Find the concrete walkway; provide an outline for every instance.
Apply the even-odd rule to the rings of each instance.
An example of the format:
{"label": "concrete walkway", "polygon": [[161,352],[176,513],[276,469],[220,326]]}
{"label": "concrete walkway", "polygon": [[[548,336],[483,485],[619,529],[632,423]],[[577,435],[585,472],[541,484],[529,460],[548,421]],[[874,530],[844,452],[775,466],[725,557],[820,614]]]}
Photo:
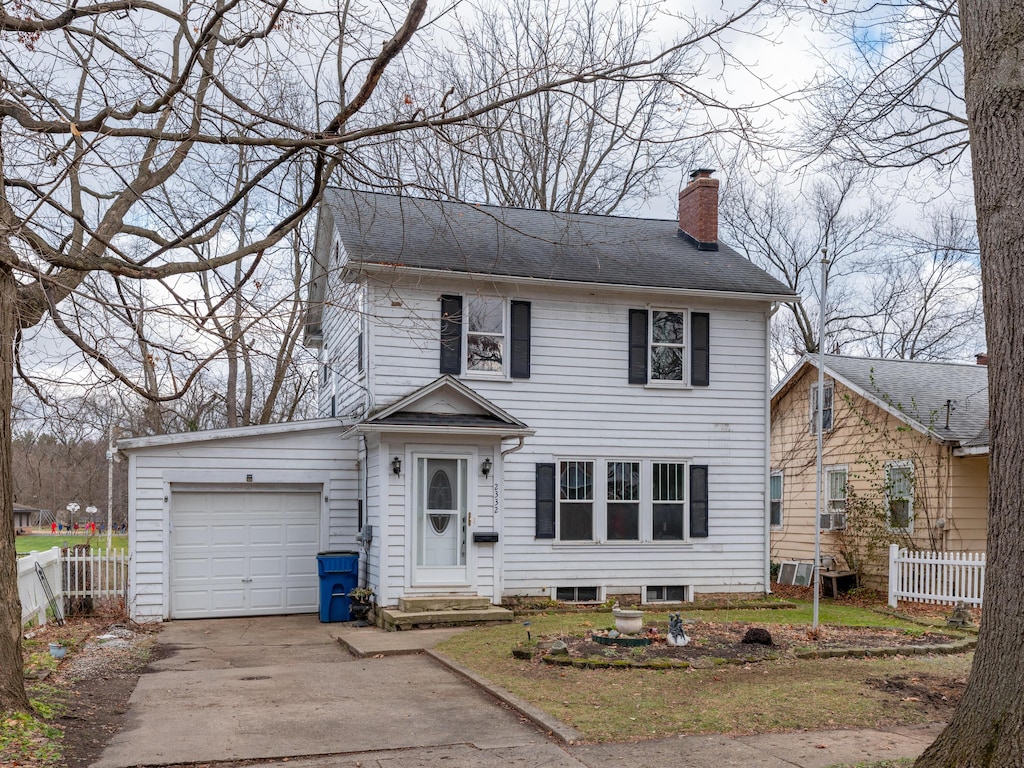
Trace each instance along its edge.
{"label": "concrete walkway", "polygon": [[315,615],[244,619],[172,622],[162,628],[159,638],[162,657],[152,663],[132,694],[124,729],[116,735],[93,768],[121,768],[250,760],[280,768],[370,767],[390,768],[495,766],[570,768],[617,766],[623,768],[726,768],[755,765],[765,768],[823,768],[837,764],[916,756],[936,737],[938,727],[780,734],[746,737],[679,737],[626,744],[570,745],[578,733],[504,691],[481,689],[485,683],[443,657],[420,653],[462,629],[389,633],[341,624],[319,624]]}

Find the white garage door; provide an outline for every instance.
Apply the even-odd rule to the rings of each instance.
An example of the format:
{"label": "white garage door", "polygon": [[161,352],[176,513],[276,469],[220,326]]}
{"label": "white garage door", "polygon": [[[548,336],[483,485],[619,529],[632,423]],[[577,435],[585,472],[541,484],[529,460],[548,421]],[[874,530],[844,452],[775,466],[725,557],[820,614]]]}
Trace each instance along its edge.
{"label": "white garage door", "polygon": [[314,612],[318,609],[318,577],[316,556],[319,546],[320,493],[307,491],[190,491],[172,493],[171,525],[170,598],[170,618],[224,617]]}

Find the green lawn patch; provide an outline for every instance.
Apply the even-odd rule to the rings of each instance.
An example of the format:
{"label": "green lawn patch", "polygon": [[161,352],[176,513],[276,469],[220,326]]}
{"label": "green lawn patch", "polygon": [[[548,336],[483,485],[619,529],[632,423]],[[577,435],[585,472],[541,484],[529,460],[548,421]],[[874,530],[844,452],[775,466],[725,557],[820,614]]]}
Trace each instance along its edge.
{"label": "green lawn patch", "polygon": [[[56,546],[61,547],[79,544],[89,544],[93,549],[106,550],[107,535],[87,536],[83,535],[53,534],[36,534],[20,535],[15,538],[16,550],[19,555],[26,554],[32,551],[44,551]],[[113,535],[112,540],[112,547],[116,550],[120,549],[127,550],[128,546],[128,537],[124,535]]]}
{"label": "green lawn patch", "polygon": [[[533,638],[580,634],[612,625],[610,613],[531,615],[529,628],[519,624],[482,628],[458,635],[438,647],[439,651],[582,732],[590,741],[624,741],[681,734],[744,734],[803,729],[856,728],[918,723],[934,719],[924,705],[912,697],[896,697],[868,684],[867,680],[903,675],[952,678],[966,675],[971,655],[799,660],[787,658],[748,665],[719,665],[706,669],[592,669],[542,664],[536,661],[513,659],[510,652],[515,643],[525,641],[528,628]],[[810,623],[810,604],[792,610],[752,611],[738,610],[684,615],[702,620],[745,621],[758,625]],[[821,623],[920,629],[896,618],[848,605],[821,605]],[[667,614],[650,612],[646,621],[667,621]]]}

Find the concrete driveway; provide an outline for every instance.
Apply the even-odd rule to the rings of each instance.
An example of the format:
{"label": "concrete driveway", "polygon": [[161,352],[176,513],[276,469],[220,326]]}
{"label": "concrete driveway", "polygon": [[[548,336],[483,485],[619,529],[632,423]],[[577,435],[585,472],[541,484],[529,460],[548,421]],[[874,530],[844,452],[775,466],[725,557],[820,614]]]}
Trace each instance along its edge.
{"label": "concrete driveway", "polygon": [[163,627],[158,639],[161,656],[140,679],[132,695],[124,729],[116,735],[93,768],[121,768],[189,763],[378,753],[369,764],[380,763],[385,754],[405,756],[401,762],[444,759],[445,765],[516,765],[581,766],[566,751],[546,738],[535,726],[428,657],[419,654],[356,659],[335,640],[343,625],[322,624],[313,616],[300,616],[172,622]]}

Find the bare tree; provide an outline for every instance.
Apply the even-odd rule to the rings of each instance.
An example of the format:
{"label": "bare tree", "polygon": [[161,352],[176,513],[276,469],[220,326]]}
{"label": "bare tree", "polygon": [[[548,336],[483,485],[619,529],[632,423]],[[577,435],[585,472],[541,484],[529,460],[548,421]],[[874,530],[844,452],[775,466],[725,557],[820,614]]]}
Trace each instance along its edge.
{"label": "bare tree", "polygon": [[[783,188],[777,175],[761,185],[747,179],[731,185],[723,203],[722,220],[726,238],[766,270],[779,277],[801,295],[801,303],[788,305],[773,325],[773,359],[778,373],[786,371],[796,355],[818,351],[820,261],[826,252],[829,287],[826,315],[827,351],[893,358],[938,360],[962,358],[981,349],[983,332],[977,250],[971,221],[953,209],[933,211],[930,207],[904,229],[892,223],[897,215],[891,205],[877,200],[862,173],[849,168],[820,175],[803,190]],[[927,229],[917,231],[923,220]]]}
{"label": "bare tree", "polygon": [[901,232],[892,232],[888,252],[879,259],[870,280],[869,311],[864,319],[859,347],[867,354],[887,358],[935,360],[963,358],[984,349],[984,324],[974,222],[949,208],[929,216],[930,231],[923,235]]}
{"label": "bare tree", "polygon": [[968,151],[968,131],[963,96],[963,66],[960,41],[960,27],[956,0],[911,0],[895,3],[860,3],[820,6],[816,12],[826,29],[834,34],[836,42],[830,49],[819,52],[820,67],[802,135],[803,148],[813,154],[823,153],[877,168],[903,168],[924,164],[941,169],[954,170]]}
{"label": "bare tree", "polygon": [[786,304],[786,314],[777,325],[777,344],[786,356],[817,351],[820,304],[820,266],[823,252],[827,252],[829,290],[825,324],[831,342],[840,345],[856,339],[865,316],[862,302],[856,299],[857,281],[863,277],[865,265],[871,263],[885,243],[884,229],[890,209],[877,200],[864,201],[867,191],[863,175],[848,168],[819,176],[804,187],[786,189],[779,174],[762,181],[744,177],[730,184],[721,206],[723,238],[801,295],[801,303]]}
{"label": "bare tree", "polygon": [[[69,385],[101,376],[142,398],[165,403],[188,391],[225,346],[241,341],[231,330],[219,345],[211,343],[209,307],[197,275],[241,265],[245,277],[264,259],[277,257],[332,178],[351,180],[360,168],[360,147],[393,135],[444,131],[493,113],[497,122],[520,100],[583,83],[667,80],[685,89],[692,74],[667,68],[682,48],[712,46],[722,29],[755,16],[759,3],[717,20],[691,19],[680,38],[628,62],[578,56],[550,69],[554,76],[536,79],[533,69],[504,71],[501,89],[480,89],[446,98],[443,90],[418,92],[412,109],[397,111],[376,88],[391,65],[401,57],[435,60],[418,28],[429,29],[426,0],[363,6],[305,7],[291,0],[251,3],[223,0],[174,7],[142,0],[67,5],[43,0],[0,10],[0,55],[4,62],[0,112],[0,570],[0,710],[28,709],[21,672],[20,619],[13,531],[10,409],[15,366],[28,383],[39,369],[29,367],[31,329],[47,328],[85,362]],[[296,167],[305,177],[301,200],[265,199],[265,192],[279,190]],[[248,200],[246,237],[231,237],[226,222]],[[182,376],[172,360],[192,363]]]}
{"label": "bare tree", "polygon": [[[655,195],[663,181],[693,166],[694,156],[705,150],[710,135],[752,135],[751,108],[740,110],[694,88],[692,81],[657,76],[643,79],[585,79],[541,92],[536,98],[520,100],[502,114],[489,113],[460,125],[421,134],[417,140],[376,144],[367,181],[398,190],[413,187],[430,196],[546,210],[608,214]],[[522,85],[509,79],[507,72],[527,72],[527,79],[538,86],[560,76],[565,61],[577,55],[592,61],[626,62],[649,57],[666,20],[656,6],[644,3],[607,6],[582,0],[517,0],[491,5],[459,22],[447,53],[427,68],[410,61],[408,70],[393,70],[386,82],[399,113],[418,109],[422,91],[445,89],[445,98],[457,102],[476,93],[503,102]],[[707,74],[744,66],[733,51],[694,44],[674,51],[663,65],[669,71]]]}
{"label": "bare tree", "polygon": [[1024,671],[1018,661],[1024,654],[1024,518],[1019,511],[1022,488],[1020,458],[1024,453],[1024,371],[1019,363],[1020,331],[1024,324],[1024,217],[1019,216],[1024,200],[1020,179],[1024,177],[1024,80],[1020,75],[1020,51],[1024,49],[1024,6],[1014,0],[960,0],[967,98],[989,357],[989,376],[991,445],[984,619],[967,688],[948,726],[916,762],[918,768],[991,768],[1024,764]]}

